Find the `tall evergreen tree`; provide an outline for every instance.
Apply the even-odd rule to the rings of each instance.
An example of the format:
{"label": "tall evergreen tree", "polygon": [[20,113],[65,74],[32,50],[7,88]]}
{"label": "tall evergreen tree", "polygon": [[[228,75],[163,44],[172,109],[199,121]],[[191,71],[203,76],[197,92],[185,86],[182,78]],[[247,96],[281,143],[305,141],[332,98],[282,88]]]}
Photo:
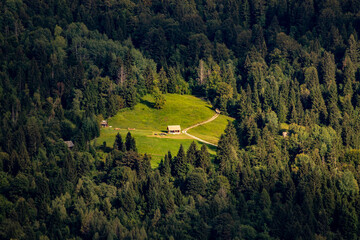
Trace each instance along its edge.
{"label": "tall evergreen tree", "polygon": [[197,155],[196,161],[195,162],[195,166],[198,167],[205,169],[211,164],[210,159],[210,155],[205,144],[201,146],[201,148]]}
{"label": "tall evergreen tree", "polygon": [[114,147],[113,145],[114,149],[124,152],[125,152],[126,148],[125,150],[125,146],[123,142],[122,137],[119,132],[118,132],[115,138]]}
{"label": "tall evergreen tree", "polygon": [[171,172],[170,164],[168,155],[166,153],[164,159],[161,159],[161,161],[158,168],[159,168],[160,174],[163,176],[169,176]]}
{"label": "tall evergreen tree", "polygon": [[187,162],[193,165],[195,164],[197,153],[198,152],[197,147],[194,141],[190,144],[190,145],[188,149],[186,154]]}
{"label": "tall evergreen tree", "polygon": [[130,151],[131,150],[135,152],[137,152],[137,149],[135,140],[132,136],[130,132],[128,132],[126,138],[125,145],[126,151]]}
{"label": "tall evergreen tree", "polygon": [[222,172],[229,171],[235,167],[235,165],[238,159],[238,155],[237,152],[239,148],[239,144],[235,129],[232,122],[229,122],[225,130],[225,133],[221,135],[219,142],[218,141],[217,157],[220,168]]}
{"label": "tall evergreen tree", "polygon": [[180,177],[180,178],[185,176],[187,172],[187,161],[185,152],[183,148],[183,145],[181,144],[177,155],[174,159],[173,161],[172,170],[173,176]]}
{"label": "tall evergreen tree", "polygon": [[311,106],[313,111],[316,116],[316,120],[319,124],[320,122],[325,123],[327,118],[328,113],[327,110],[321,91],[318,77],[318,73],[315,67],[311,67],[306,69],[304,74],[305,80],[305,82],[309,88],[310,92]]}

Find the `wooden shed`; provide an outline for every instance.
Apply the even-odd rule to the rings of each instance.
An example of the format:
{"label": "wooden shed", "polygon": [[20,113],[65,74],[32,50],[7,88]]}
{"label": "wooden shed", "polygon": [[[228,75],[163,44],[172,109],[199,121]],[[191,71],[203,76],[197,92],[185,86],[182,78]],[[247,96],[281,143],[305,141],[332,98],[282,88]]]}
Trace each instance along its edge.
{"label": "wooden shed", "polygon": [[108,127],[108,122],[106,120],[102,120],[101,125],[103,127]]}
{"label": "wooden shed", "polygon": [[181,133],[181,129],[180,125],[169,125],[167,128],[169,134],[179,134]]}

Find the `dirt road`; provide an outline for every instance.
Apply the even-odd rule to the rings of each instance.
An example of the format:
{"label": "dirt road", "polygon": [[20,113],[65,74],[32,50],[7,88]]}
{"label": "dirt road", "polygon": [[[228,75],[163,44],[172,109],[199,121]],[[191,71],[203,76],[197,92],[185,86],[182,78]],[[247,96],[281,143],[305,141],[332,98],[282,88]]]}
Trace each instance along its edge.
{"label": "dirt road", "polygon": [[217,145],[211,143],[187,133],[187,131],[198,126],[203,125],[212,121],[216,119],[216,118],[221,114],[217,113],[209,119],[200,123],[198,123],[183,130],[182,132],[188,136],[196,140],[204,143],[210,145],[217,147]]}

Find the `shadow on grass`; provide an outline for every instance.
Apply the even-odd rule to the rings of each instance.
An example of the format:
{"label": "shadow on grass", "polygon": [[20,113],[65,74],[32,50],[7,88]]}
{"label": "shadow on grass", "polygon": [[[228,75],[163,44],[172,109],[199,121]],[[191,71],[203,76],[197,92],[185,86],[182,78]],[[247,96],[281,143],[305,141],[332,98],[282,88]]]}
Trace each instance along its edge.
{"label": "shadow on grass", "polygon": [[211,106],[206,106],[207,108],[215,112],[215,109]]}
{"label": "shadow on grass", "polygon": [[140,99],[140,103],[144,104],[145,105],[150,108],[154,108],[154,103],[150,102],[150,101],[142,99]]}
{"label": "shadow on grass", "polygon": [[206,144],[207,148],[211,150],[216,152],[217,151],[217,147],[210,145]]}
{"label": "shadow on grass", "polygon": [[101,145],[99,146],[98,147],[97,145],[96,150],[101,150],[105,153],[109,153],[114,149],[108,146]]}
{"label": "shadow on grass", "polygon": [[206,146],[208,149],[209,150],[216,152],[217,152],[217,147],[212,145],[207,144],[199,141],[197,141],[197,143],[202,145],[206,145]]}

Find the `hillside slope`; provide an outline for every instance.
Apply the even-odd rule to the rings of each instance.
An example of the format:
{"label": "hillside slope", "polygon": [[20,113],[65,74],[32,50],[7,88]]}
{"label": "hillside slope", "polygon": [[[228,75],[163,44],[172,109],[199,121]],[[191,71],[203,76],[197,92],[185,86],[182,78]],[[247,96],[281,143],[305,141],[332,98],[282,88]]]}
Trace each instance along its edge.
{"label": "hillside slope", "polygon": [[[158,135],[162,132],[166,132],[167,125],[180,125],[182,129],[211,118],[214,114],[210,104],[198,98],[189,95],[165,94],[166,103],[163,109],[160,110],[153,108],[153,99],[151,95],[147,95],[142,98],[139,104],[135,106],[134,110],[126,109],[121,111],[108,120],[110,128],[102,128],[100,132],[100,136],[96,141],[98,145],[103,144],[104,140],[108,146],[112,146],[118,131],[124,138],[130,128],[136,130],[131,130],[131,134],[135,137],[137,143],[138,149],[140,153],[147,153],[152,155],[152,166],[156,166],[164,155],[170,150],[175,155],[181,143],[187,149],[193,139],[183,134],[177,135]],[[210,142],[216,144],[224,130],[230,117],[221,115],[211,123],[212,127],[207,131],[201,130],[201,137]],[[215,154],[215,147],[208,146],[211,154]],[[193,128],[192,135],[197,136],[196,128]]]}

